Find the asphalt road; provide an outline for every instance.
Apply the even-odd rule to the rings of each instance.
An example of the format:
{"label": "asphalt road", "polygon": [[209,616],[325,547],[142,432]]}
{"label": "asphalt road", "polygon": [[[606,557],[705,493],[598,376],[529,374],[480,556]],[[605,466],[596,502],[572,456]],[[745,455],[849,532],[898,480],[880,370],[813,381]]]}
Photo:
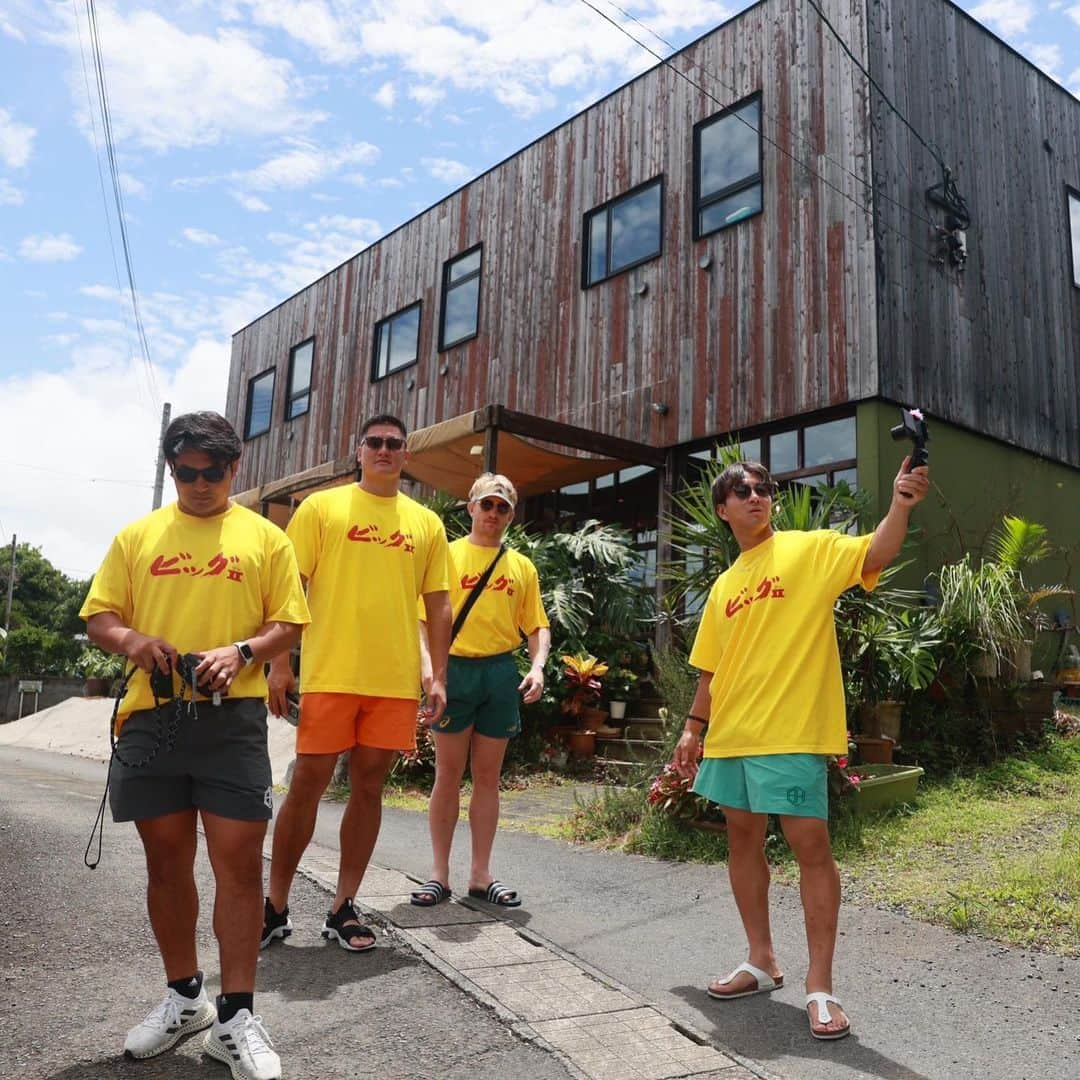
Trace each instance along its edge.
{"label": "asphalt road", "polygon": [[[841,1042],[821,1043],[810,1039],[804,1011],[805,940],[797,891],[773,886],[773,930],[787,985],[779,993],[717,1003],[703,993],[709,977],[728,972],[744,958],[744,939],[723,868],[671,863],[576,846],[505,829],[496,840],[494,871],[501,880],[522,891],[524,906],[506,917],[529,927],[658,1004],[660,1008],[782,1077],[800,1080],[848,1080],[857,1076],[903,1080],[1076,1080],[1080,1075],[1080,960],[1035,953],[956,935],[885,910],[844,905],[837,955],[835,991],[848,1008],[855,1034]],[[429,870],[426,823],[421,814],[387,811],[374,861],[425,878]],[[467,886],[467,834],[459,827],[451,885],[456,892]],[[328,804],[321,813],[317,840],[333,845],[339,808]]]}
{"label": "asphalt road", "polygon": [[[0,747],[0,1078],[68,1080],[110,1077],[180,1080],[187,1077],[228,1076],[226,1069],[203,1054],[198,1034],[156,1059],[131,1063],[118,1055],[126,1032],[164,993],[164,978],[144,909],[145,872],[134,827],[106,824],[104,858],[96,871],[84,869],[82,857],[104,778],[104,767],[92,761]],[[256,1004],[281,1055],[285,1077],[331,1079],[357,1076],[471,1078],[487,1075],[560,1080],[570,1075],[554,1056],[513,1036],[502,1023],[404,948],[384,938],[376,951],[355,956],[322,941],[317,932],[327,905],[327,894],[299,878],[291,902],[298,929],[287,945],[271,949],[261,957]],[[216,949],[210,930],[212,879],[203,851],[198,868],[203,910],[200,920],[200,955],[211,994],[219,988]]]}

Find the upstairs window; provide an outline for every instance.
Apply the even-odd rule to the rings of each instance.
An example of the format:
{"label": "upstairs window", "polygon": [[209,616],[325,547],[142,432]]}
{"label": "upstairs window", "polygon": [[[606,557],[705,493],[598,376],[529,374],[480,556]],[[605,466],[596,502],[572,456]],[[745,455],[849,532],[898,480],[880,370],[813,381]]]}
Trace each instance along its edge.
{"label": "upstairs window", "polygon": [[276,373],[275,369],[271,368],[249,380],[244,432],[245,439],[251,439],[267,432],[270,428]]}
{"label": "upstairs window", "polygon": [[583,287],[588,287],[658,256],[662,247],[662,215],[663,189],[662,178],[657,178],[587,213],[584,220],[584,247]]}
{"label": "upstairs window", "polygon": [[761,96],[758,94],[697,125],[694,130],[694,238],[697,239],[726,228],[761,212],[763,207],[761,116]]}
{"label": "upstairs window", "polygon": [[420,301],[376,323],[372,380],[376,381],[417,362],[421,309]]}
{"label": "upstairs window", "polygon": [[1070,245],[1072,268],[1072,282],[1075,287],[1080,288],[1080,192],[1068,188],[1068,205],[1070,225]]}
{"label": "upstairs window", "polygon": [[310,403],[311,378],[314,349],[314,337],[292,348],[290,354],[288,380],[288,390],[285,409],[285,419],[290,420],[302,415],[308,411]]}
{"label": "upstairs window", "polygon": [[443,269],[442,305],[440,317],[439,350],[445,350],[477,336],[482,256],[482,248],[478,246],[446,262]]}

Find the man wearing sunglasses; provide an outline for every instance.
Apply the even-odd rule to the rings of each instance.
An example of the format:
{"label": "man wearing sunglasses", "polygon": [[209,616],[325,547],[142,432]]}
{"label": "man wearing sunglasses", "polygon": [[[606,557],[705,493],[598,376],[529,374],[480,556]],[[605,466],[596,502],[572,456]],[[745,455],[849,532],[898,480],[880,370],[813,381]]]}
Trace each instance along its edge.
{"label": "man wearing sunglasses", "polygon": [[[550,647],[550,633],[534,564],[519,552],[503,547],[503,537],[514,515],[518,493],[507,477],[485,472],[472,486],[466,507],[472,522],[470,534],[450,544],[450,597],[456,620],[475,589],[483,589],[464,617],[451,646],[448,670],[448,701],[443,719],[432,727],[436,753],[436,777],[429,804],[429,824],[433,853],[433,869],[429,880],[410,897],[416,906],[433,906],[450,897],[449,862],[453,836],[460,812],[460,787],[467,760],[472,778],[469,818],[471,841],[471,865],[468,887],[469,895],[505,907],[521,906],[517,892],[495,879],[489,866],[499,816],[499,778],[509,739],[520,733],[519,696],[527,705],[539,700],[544,688],[543,670]],[[531,665],[523,679],[519,674],[514,654],[525,637]],[[432,678],[432,662],[423,625],[421,639],[425,683]]]}
{"label": "man wearing sunglasses", "polygon": [[847,753],[845,705],[833,614],[837,596],[855,584],[872,591],[882,570],[895,559],[905,538],[912,509],[925,498],[929,483],[926,466],[910,470],[906,458],[894,481],[890,509],[873,534],[854,538],[832,530],[775,532],[771,523],[775,486],[763,465],[746,461],[725,468],[712,487],[717,516],[728,523],[741,550],[737,560],[713,583],[689,661],[701,672],[695,697],[672,762],[682,775],[695,776],[694,791],[722,807],[727,821],[730,883],[748,941],[748,961],[708,985],[708,996],[723,1002],[773,990],[784,984],[772,943],[768,905],[769,866],[764,851],[768,815],[776,814],[798,862],[809,954],[805,991],[810,1031],[816,1040],[837,1040],[851,1033],[850,1023],[833,991],[832,966],[840,901],[840,881],[828,834],[827,756]]}
{"label": "man wearing sunglasses", "polygon": [[[81,613],[92,641],[105,650],[126,655],[134,671],[117,712],[118,754],[110,768],[110,802],[115,821],[134,821],[144,847],[148,871],[147,907],[169,984],[163,1002],[126,1036],[125,1054],[140,1059],[162,1054],[188,1033],[213,1025],[205,1044],[207,1052],[230,1066],[234,1077],[267,1080],[281,1076],[280,1063],[253,1004],[262,899],[262,845],[272,808],[272,784],[267,742],[265,661],[294,646],[309,615],[292,546],[278,526],[228,500],[242,445],[228,421],[216,413],[202,412],[176,417],[165,432],[163,449],[176,485],[177,501],[127,526],[116,537],[94,579]],[[196,954],[196,926],[199,904],[193,870],[200,817],[215,878],[214,929],[220,948],[221,992],[214,1008],[207,997]],[[177,715],[173,695],[185,693],[176,674],[178,656],[190,653],[200,656],[193,681],[221,699],[219,704],[190,688],[195,704],[164,743],[163,732]]]}
{"label": "man wearing sunglasses", "polygon": [[[365,421],[357,454],[360,482],[311,494],[301,504],[287,527],[308,592],[313,622],[303,637],[301,656],[301,693],[294,774],[274,829],[269,894],[264,904],[262,945],[292,933],[287,900],[299,861],[313,834],[319,805],[340,753],[349,752],[350,794],[340,827],[340,860],[336,894],[321,933],[351,953],[375,948],[375,934],[361,922],[353,902],[378,837],[384,781],[399,752],[414,749],[421,681],[417,605],[421,597],[428,620],[433,668],[423,715],[428,722],[438,721],[446,704],[446,666],[451,626],[445,530],[438,516],[399,491],[401,472],[407,458],[405,424],[393,415],[377,415]],[[286,656],[271,664],[270,708],[284,716],[295,680]]]}

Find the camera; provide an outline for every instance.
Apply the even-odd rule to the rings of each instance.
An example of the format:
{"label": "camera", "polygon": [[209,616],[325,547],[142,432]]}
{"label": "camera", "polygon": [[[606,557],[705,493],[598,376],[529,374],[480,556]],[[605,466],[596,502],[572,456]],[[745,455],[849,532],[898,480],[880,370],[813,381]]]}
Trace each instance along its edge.
{"label": "camera", "polygon": [[181,678],[186,686],[193,687],[201,695],[208,698],[212,698],[215,704],[219,703],[225,692],[214,688],[209,681],[196,682],[196,669],[202,661],[201,657],[193,653],[188,653],[179,657],[178,665]]}
{"label": "camera", "polygon": [[893,441],[908,439],[914,444],[907,471],[928,464],[929,454],[926,445],[930,438],[929,430],[922,412],[918,408],[908,409],[901,408],[902,422],[889,430]]}
{"label": "camera", "polygon": [[[163,672],[155,665],[149,676],[150,688],[156,700],[170,700],[174,693],[174,682],[171,662],[168,672]],[[168,655],[165,662],[169,662]]]}

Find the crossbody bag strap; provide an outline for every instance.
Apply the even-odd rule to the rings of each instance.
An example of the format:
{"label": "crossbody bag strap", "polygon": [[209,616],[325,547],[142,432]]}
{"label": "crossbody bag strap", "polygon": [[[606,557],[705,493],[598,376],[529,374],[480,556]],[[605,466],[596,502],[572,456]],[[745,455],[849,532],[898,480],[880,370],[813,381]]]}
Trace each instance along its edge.
{"label": "crossbody bag strap", "polygon": [[488,583],[497,564],[506,550],[506,545],[502,544],[495,557],[483,573],[471,591],[464,604],[453,621],[450,641],[451,645],[458,635],[467,617]]}

